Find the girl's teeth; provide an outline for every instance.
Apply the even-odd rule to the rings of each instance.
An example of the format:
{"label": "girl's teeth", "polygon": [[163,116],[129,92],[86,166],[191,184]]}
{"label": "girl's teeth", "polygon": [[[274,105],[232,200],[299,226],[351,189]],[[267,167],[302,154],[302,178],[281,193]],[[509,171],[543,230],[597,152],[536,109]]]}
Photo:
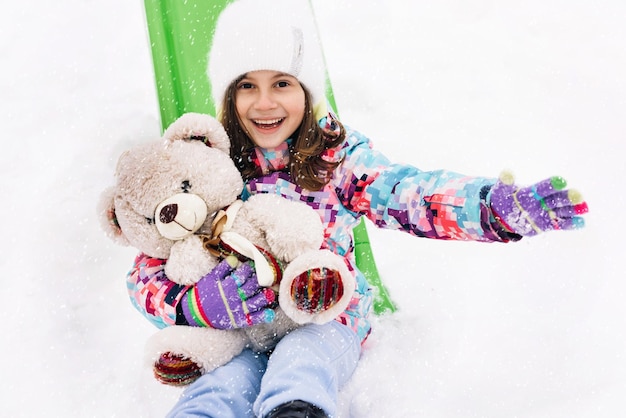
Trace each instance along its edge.
{"label": "girl's teeth", "polygon": [[260,125],[273,125],[278,123],[282,120],[279,118],[278,119],[268,120],[255,120],[255,124],[256,123]]}

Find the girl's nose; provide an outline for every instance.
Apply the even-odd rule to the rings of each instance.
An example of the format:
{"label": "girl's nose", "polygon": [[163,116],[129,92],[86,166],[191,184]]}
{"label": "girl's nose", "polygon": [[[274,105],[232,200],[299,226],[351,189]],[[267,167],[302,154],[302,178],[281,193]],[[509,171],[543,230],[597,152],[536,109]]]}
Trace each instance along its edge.
{"label": "girl's nose", "polygon": [[271,93],[266,91],[260,91],[254,106],[259,110],[266,110],[275,108],[277,105]]}

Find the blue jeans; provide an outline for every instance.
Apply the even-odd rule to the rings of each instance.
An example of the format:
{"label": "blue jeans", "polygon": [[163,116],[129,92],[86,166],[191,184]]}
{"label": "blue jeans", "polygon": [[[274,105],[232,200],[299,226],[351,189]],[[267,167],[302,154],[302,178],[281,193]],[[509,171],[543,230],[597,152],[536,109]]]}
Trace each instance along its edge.
{"label": "blue jeans", "polygon": [[263,417],[276,407],[292,400],[304,400],[322,408],[331,418],[336,412],[338,391],[348,380],[355,370],[360,354],[361,347],[359,338],[351,329],[335,321],[322,325],[307,325],[297,329],[283,338],[268,359],[268,355],[246,350],[227,364],[203,376],[186,388],[181,397],[167,417],[226,417],[230,418]]}

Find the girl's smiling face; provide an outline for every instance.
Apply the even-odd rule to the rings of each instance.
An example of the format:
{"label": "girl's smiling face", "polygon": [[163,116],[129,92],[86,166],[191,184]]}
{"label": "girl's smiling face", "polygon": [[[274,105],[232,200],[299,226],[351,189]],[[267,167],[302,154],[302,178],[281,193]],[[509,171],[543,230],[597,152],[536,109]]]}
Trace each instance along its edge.
{"label": "girl's smiling face", "polygon": [[235,105],[238,116],[244,129],[256,146],[268,149],[275,148],[290,137],[298,128],[303,120],[305,108],[305,93],[298,80],[294,77],[277,71],[262,70],[247,73],[236,85]]}

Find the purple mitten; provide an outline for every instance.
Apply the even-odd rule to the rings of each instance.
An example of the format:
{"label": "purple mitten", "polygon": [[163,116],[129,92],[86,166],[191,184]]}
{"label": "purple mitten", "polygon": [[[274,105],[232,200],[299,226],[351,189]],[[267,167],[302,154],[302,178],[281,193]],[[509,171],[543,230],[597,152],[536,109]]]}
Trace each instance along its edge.
{"label": "purple mitten", "polygon": [[578,229],[584,227],[584,219],[580,215],[588,213],[588,206],[578,191],[571,189],[565,191],[566,181],[560,177],[552,177],[528,187],[515,186],[513,176],[509,173],[503,173],[492,189],[488,198],[490,206],[496,220],[508,231],[524,236],[533,236],[544,231]]}
{"label": "purple mitten", "polygon": [[192,326],[209,327],[219,329],[229,329],[242,328],[260,324],[272,322],[275,314],[272,308],[276,303],[276,295],[271,289],[259,287],[255,271],[249,262],[243,263],[234,270],[226,258],[221,262],[209,273],[188,290],[181,300],[182,311],[188,324]]}

